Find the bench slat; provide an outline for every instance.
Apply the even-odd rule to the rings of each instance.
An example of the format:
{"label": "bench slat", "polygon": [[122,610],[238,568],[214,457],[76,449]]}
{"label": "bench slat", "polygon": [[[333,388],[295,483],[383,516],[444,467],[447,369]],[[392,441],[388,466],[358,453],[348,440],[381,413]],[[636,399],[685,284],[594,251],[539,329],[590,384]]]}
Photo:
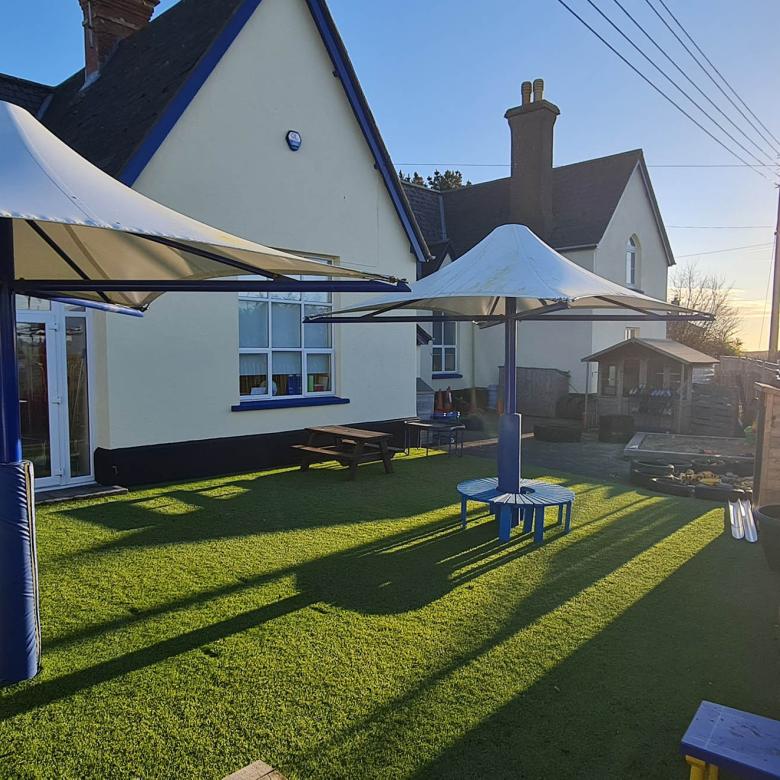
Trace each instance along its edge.
{"label": "bench slat", "polygon": [[334,447],[321,447],[309,445],[292,445],[292,448],[297,450],[302,451],[326,455],[341,454],[347,451]]}
{"label": "bench slat", "polygon": [[[315,454],[333,460],[346,463],[353,462],[374,462],[382,460],[382,452],[378,449],[364,450],[359,456],[348,450],[344,450],[336,448],[309,446],[311,445],[292,445],[292,449],[307,453]],[[397,453],[403,451],[396,448]]]}
{"label": "bench slat", "polygon": [[780,722],[706,701],[702,701],[681,742],[681,752],[737,774],[741,777],[758,778],[780,778]]}

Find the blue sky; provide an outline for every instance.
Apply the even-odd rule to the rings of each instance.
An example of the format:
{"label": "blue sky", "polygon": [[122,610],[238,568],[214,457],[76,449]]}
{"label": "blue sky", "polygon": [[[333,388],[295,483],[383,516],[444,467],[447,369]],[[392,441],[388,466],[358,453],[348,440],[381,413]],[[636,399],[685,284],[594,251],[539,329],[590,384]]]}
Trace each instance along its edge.
{"label": "blue sky", "polygon": [[[650,165],[732,163],[736,161],[644,83],[553,0],[391,0],[330,0],[330,5],[393,158],[401,168],[431,172],[427,162],[460,167],[473,182],[506,175],[510,152],[504,110],[518,103],[521,81],[544,77],[547,97],[562,109],[556,127],[555,163],[560,164],[641,147]],[[734,286],[743,309],[745,345],[757,349],[760,334],[765,343],[769,326],[762,324],[778,195],[772,184],[746,168],[651,168],[651,175],[674,250],[682,264],[686,255],[748,245],[763,245],[753,249],[702,255],[698,264],[725,276]],[[760,118],[780,139],[780,103],[778,99],[780,52],[774,36],[780,24],[780,4],[772,0],[666,0],[670,7]],[[77,0],[27,0],[5,9],[0,35],[0,71],[49,83],[58,83],[82,64],[81,12]],[[713,99],[719,95],[648,8],[647,0],[621,0]],[[613,0],[598,0],[600,6],[636,34]],[[566,0],[588,20],[599,20],[586,0]],[[681,229],[685,226],[764,226],[753,229]],[[595,23],[626,52],[628,47],[600,20]],[[663,78],[642,66],[671,95],[683,100]],[[160,11],[172,5],[175,0],[162,0]]]}

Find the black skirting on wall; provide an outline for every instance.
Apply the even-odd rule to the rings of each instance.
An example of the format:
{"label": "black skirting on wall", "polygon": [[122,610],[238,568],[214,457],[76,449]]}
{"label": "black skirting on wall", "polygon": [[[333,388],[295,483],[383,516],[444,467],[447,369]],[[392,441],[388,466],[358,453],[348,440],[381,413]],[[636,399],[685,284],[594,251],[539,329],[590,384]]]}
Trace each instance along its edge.
{"label": "black skirting on wall", "polygon": [[[98,448],[94,454],[95,478],[98,483],[108,485],[134,486],[221,475],[294,465],[300,461],[291,445],[306,443],[308,436],[305,429],[281,432],[237,437],[231,437],[114,449]],[[393,433],[393,446],[401,447],[404,443],[404,420],[391,420],[356,423],[349,423],[353,427]]]}

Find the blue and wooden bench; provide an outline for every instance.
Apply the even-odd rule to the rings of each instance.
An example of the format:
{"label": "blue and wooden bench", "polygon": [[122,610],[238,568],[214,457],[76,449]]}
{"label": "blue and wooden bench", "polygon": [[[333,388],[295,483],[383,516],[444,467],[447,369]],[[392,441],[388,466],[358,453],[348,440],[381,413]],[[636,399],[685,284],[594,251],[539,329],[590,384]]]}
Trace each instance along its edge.
{"label": "blue and wooden bench", "polygon": [[564,525],[564,533],[570,532],[574,492],[566,488],[539,480],[520,479],[519,492],[505,492],[498,489],[498,478],[484,478],[465,481],[458,484],[457,490],[461,497],[461,524],[465,529],[467,522],[467,504],[469,500],[488,504],[490,512],[496,515],[499,525],[499,540],[509,542],[512,528],[522,520],[524,533],[534,532],[534,543],[543,542],[545,511],[547,507],[558,506],[558,516],[557,525]]}
{"label": "blue and wooden bench", "polygon": [[680,749],[690,767],[690,780],[717,780],[719,769],[724,769],[740,778],[780,778],[780,721],[752,714],[703,700],[682,739]]}

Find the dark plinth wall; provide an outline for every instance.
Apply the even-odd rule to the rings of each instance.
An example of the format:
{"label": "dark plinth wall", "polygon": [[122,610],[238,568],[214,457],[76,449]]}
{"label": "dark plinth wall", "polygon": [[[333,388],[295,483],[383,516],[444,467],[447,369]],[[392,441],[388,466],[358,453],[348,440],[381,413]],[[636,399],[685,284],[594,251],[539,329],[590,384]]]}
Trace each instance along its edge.
{"label": "dark plinth wall", "polygon": [[[291,445],[306,443],[308,435],[304,429],[283,432],[172,443],[109,450],[100,448],[94,453],[95,479],[99,484],[133,486],[228,474],[295,465],[300,461]],[[392,445],[402,447],[404,443],[404,420],[390,420],[355,423],[348,423],[352,427],[393,433]]]}

